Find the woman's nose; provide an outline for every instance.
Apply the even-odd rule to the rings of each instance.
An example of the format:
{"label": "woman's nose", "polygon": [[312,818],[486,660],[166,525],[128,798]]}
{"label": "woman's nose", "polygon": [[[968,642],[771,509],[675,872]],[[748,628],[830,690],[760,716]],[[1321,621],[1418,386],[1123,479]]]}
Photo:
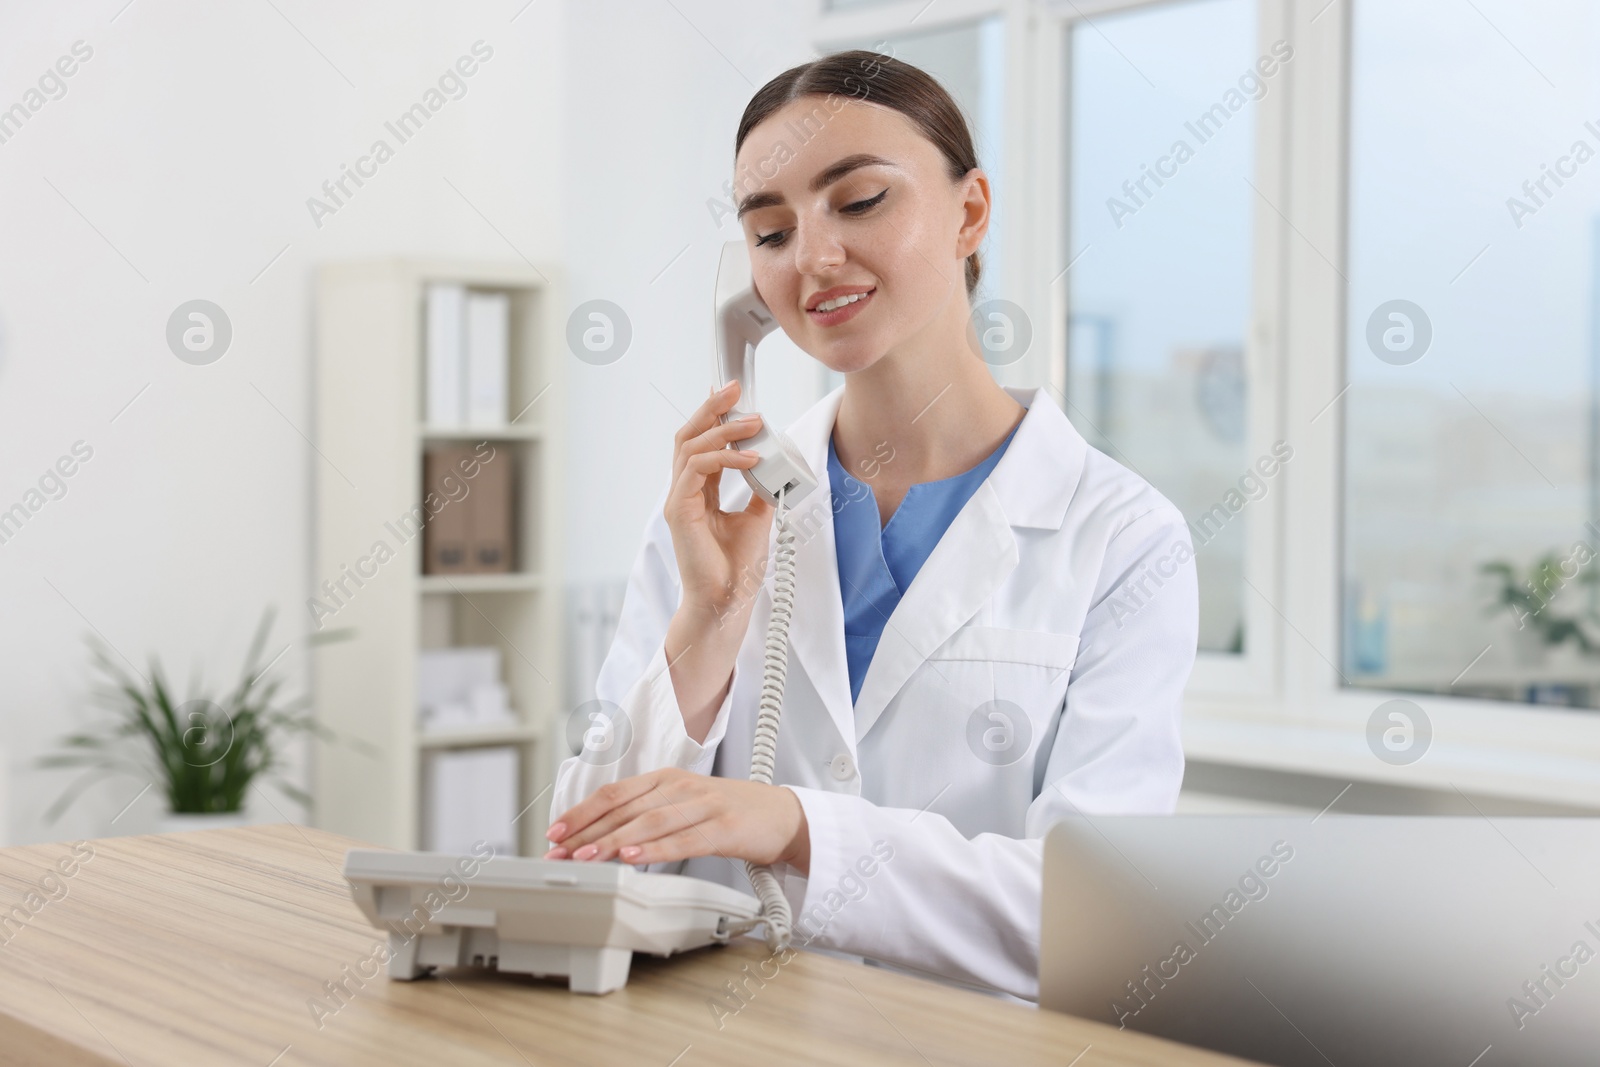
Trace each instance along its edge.
{"label": "woman's nose", "polygon": [[804,275],[825,275],[835,270],[845,262],[846,255],[838,236],[826,223],[813,223],[797,225],[795,237],[795,261],[797,270]]}

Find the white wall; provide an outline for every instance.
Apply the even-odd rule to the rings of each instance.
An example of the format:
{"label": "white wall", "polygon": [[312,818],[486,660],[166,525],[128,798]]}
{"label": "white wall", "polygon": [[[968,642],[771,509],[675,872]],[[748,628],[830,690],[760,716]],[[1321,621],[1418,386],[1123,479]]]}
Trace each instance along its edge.
{"label": "white wall", "polygon": [[[0,550],[0,744],[7,786],[0,803],[0,843],[148,830],[161,802],[149,792],[112,826],[110,820],[142,784],[120,779],[95,790],[53,827],[39,818],[69,776],[31,771],[32,759],[83,720],[88,684],[84,635],[95,630],[136,663],[158,653],[180,681],[201,663],[212,680],[230,681],[261,608],[278,606],[275,651],[307,631],[311,482],[322,460],[309,448],[313,267],[324,260],[394,254],[494,258],[564,258],[563,223],[571,219],[563,105],[608,67],[569,68],[565,4],[542,0],[515,18],[524,0],[488,3],[206,3],[196,0],[43,5],[14,0],[0,4],[0,109],[13,105],[79,39],[93,54],[0,150],[0,510],[18,502],[49,466],[82,439],[94,455]],[[305,201],[386,133],[382,123],[412,104],[480,38],[494,53],[413,139],[401,146],[336,214],[314,225]],[[235,329],[230,351],[209,367],[181,363],[165,346],[165,322],[176,305],[198,297],[217,302]],[[302,688],[307,659],[297,642],[281,661]],[[635,249],[622,254],[653,274],[654,258]]]}

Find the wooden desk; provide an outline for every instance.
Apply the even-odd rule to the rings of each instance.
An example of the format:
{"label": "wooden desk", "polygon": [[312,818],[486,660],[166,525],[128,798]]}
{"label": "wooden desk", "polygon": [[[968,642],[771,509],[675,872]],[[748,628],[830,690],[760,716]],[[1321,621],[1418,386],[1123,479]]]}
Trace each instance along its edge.
{"label": "wooden desk", "polygon": [[0,1064],[296,1067],[305,1064],[507,1065],[898,1064],[959,1063],[1122,1065],[1223,1065],[1243,1061],[813,953],[800,952],[719,1027],[708,1003],[769,954],[757,939],[665,960],[637,956],[627,988],[603,997],[576,996],[552,981],[455,969],[410,984],[374,976],[319,1028],[309,1001],[371,954],[381,938],[355,908],[341,874],[344,849],[361,843],[309,828],[280,824],[239,829],[101,839],[77,846],[93,857],[72,866],[73,845],[64,843],[0,849],[0,907],[24,901],[0,930]]}

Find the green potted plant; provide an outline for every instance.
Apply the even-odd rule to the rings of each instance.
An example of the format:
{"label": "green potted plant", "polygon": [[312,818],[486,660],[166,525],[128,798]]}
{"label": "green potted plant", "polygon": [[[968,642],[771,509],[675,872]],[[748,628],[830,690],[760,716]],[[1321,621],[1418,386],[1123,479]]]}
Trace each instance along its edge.
{"label": "green potted plant", "polygon": [[[255,631],[239,681],[224,693],[213,695],[195,679],[186,698],[179,700],[156,656],[151,656],[147,675],[126,669],[102,640],[91,636],[89,643],[99,682],[93,694],[110,715],[96,727],[62,738],[59,750],[36,761],[39,768],[86,767],[45,814],[50,823],[88,786],[108,773],[131,775],[161,789],[168,804],[161,831],[244,824],[247,792],[259,780],[272,780],[282,792],[310,808],[313,798],[281,776],[283,742],[303,733],[328,742],[338,737],[306,711],[309,698],[284,699],[280,694],[283,680],[270,674],[275,663],[261,663],[274,613],[269,607]],[[311,634],[310,643],[324,643],[350,636],[347,630]]]}
{"label": "green potted plant", "polygon": [[1598,621],[1589,611],[1563,613],[1551,610],[1552,601],[1570,585],[1592,585],[1600,580],[1600,572],[1588,567],[1592,555],[1576,552],[1565,559],[1553,551],[1540,556],[1522,574],[1510,561],[1491,561],[1480,565],[1480,572],[1496,580],[1486,614],[1492,616],[1503,613],[1511,615],[1517,626],[1517,632],[1543,652],[1570,643],[1584,656],[1600,654],[1600,639],[1591,636],[1587,627]]}

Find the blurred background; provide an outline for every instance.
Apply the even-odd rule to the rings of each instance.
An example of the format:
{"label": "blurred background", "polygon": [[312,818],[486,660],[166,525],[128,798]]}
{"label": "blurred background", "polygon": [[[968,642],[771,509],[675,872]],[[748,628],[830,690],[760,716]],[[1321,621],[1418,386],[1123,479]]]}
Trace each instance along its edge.
{"label": "blurred background", "polygon": [[[1600,806],[1600,75],[1600,10],[1581,0],[878,0],[503,0],[457,3],[108,0],[0,6],[0,844],[151,831],[185,825],[298,820],[389,846],[451,848],[480,836],[526,851],[542,836],[553,769],[592,724],[593,684],[644,529],[664,491],[673,433],[712,383],[711,286],[721,243],[741,237],[732,206],[733,133],[750,95],[784,68],[839,48],[868,48],[924,67],[966,111],[997,199],[974,321],[1006,327],[1014,347],[988,355],[1001,384],[1040,387],[1093,445],[1148,479],[1190,518],[1201,594],[1200,649],[1185,708],[1185,811],[1591,812]],[[783,426],[839,382],[778,334],[763,345],[760,408]]]}

